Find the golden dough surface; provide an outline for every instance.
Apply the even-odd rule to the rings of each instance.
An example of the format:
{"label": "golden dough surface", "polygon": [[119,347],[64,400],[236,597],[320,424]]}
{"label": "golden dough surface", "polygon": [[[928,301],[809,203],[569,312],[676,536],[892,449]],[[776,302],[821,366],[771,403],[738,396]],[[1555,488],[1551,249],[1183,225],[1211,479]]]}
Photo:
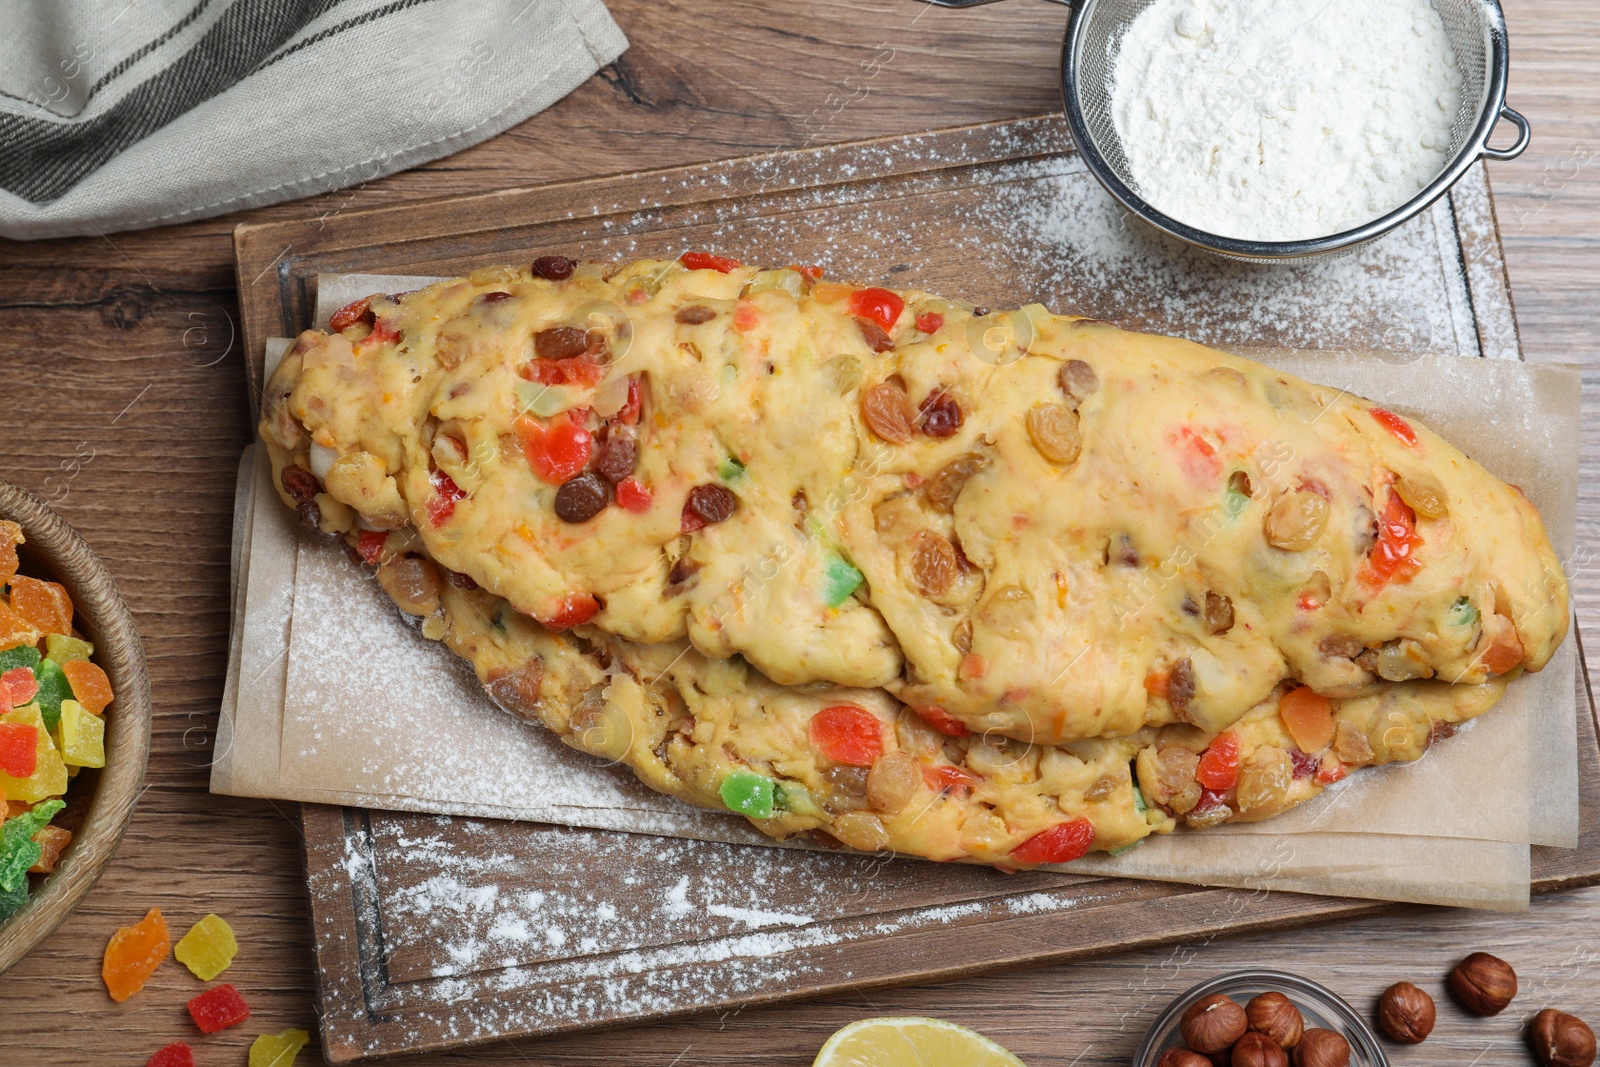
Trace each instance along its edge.
{"label": "golden dough surface", "polygon": [[[1382,682],[1434,677],[1467,684],[1546,661],[1566,631],[1566,581],[1532,506],[1434,433],[1352,396],[1177,339],[1133,334],[1034,308],[984,317],[928,294],[818,283],[795,271],[687,269],[673,261],[584,266],[561,283],[504,267],[370,304],[366,317],[336,334],[304,334],[278,374],[283,436],[310,435],[309,461],[332,495],[379,528],[410,521],[433,558],[558,629],[579,620],[638,644],[687,641],[713,660],[738,655],[778,684],[884,688],[919,709],[938,709],[973,728],[1049,745],[1184,721],[1219,732],[1291,679],[1333,698],[1375,693]],[[595,473],[615,450],[626,451],[626,480]]]}

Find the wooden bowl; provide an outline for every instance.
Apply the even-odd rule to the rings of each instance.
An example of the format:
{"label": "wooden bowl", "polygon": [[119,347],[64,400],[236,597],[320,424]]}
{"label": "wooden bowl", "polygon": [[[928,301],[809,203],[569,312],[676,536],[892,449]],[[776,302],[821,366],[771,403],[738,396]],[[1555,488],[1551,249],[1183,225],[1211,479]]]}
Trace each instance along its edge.
{"label": "wooden bowl", "polygon": [[20,524],[27,542],[19,548],[22,574],[62,583],[77,608],[76,626],[95,647],[94,660],[106,671],[115,698],[106,713],[106,767],[102,770],[85,769],[72,781],[65,799],[67,807],[54,821],[75,834],[56,869],[34,891],[25,905],[0,925],[0,974],[4,973],[56,929],[92,887],[115,852],[143,788],[150,741],[152,713],[145,655],[130,612],[105,566],[89,546],[56,512],[27,491],[0,479],[0,517]]}

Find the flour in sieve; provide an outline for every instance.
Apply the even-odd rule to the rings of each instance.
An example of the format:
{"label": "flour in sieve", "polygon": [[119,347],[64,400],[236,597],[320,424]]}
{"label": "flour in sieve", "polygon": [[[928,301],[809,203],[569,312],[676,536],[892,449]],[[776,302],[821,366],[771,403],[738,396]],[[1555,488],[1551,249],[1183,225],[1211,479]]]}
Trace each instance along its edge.
{"label": "flour in sieve", "polygon": [[1205,231],[1235,238],[1274,241],[1322,237],[1371,222],[1406,203],[1445,166],[1463,81],[1443,24],[1429,0],[1156,0],[1130,23],[1115,59],[1112,98],[1113,119],[1140,195],[1165,214]]}

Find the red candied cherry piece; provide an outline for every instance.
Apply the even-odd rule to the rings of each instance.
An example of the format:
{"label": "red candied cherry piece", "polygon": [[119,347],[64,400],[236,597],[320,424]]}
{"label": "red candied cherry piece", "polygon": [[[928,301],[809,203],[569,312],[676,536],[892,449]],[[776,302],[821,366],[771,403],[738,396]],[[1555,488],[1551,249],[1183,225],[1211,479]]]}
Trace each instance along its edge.
{"label": "red candied cherry piece", "polygon": [[180,1041],[168,1045],[157,1051],[148,1061],[146,1067],[195,1067],[195,1060],[191,1048],[185,1043]]}
{"label": "red candied cherry piece", "polygon": [[215,1033],[244,1021],[250,1014],[250,1010],[232,984],[222,984],[199,995],[187,1002],[189,1013],[200,1030],[205,1033]]}

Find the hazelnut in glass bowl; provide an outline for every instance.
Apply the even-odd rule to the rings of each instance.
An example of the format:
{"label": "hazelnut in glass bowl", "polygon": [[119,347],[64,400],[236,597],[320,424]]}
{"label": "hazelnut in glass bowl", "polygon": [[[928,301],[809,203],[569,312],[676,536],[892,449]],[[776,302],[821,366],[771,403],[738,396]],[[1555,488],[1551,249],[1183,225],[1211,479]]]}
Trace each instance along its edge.
{"label": "hazelnut in glass bowl", "polygon": [[1326,987],[1300,976],[1264,968],[1230,972],[1201,982],[1172,1001],[1150,1027],[1133,1060],[1133,1067],[1210,1067],[1212,1056],[1232,1049],[1232,1067],[1389,1067],[1376,1037],[1357,1011]]}

